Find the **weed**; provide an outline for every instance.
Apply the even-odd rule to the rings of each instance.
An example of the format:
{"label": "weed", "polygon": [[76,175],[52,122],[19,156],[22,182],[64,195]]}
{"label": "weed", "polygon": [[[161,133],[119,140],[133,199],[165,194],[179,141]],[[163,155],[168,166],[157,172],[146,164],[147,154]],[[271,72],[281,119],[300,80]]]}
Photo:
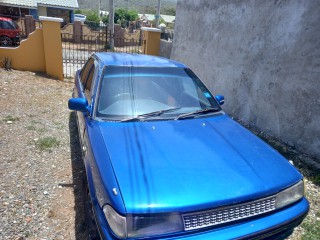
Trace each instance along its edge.
{"label": "weed", "polygon": [[12,115],[8,115],[4,117],[3,121],[8,122],[8,121],[15,122],[13,121],[17,121],[21,120],[17,117],[11,116]]}
{"label": "weed", "polygon": [[40,139],[36,142],[36,146],[42,151],[49,150],[49,152],[52,148],[57,147],[61,144],[60,143],[55,137],[52,137],[48,136],[50,137],[45,137]]}
{"label": "weed", "polygon": [[1,63],[1,68],[2,66],[5,70],[10,71],[12,67],[11,58],[7,57],[4,57],[4,58]]}
{"label": "weed", "polygon": [[53,210],[49,210],[47,215],[49,218],[53,218],[55,215],[55,214]]}
{"label": "weed", "polygon": [[36,127],[34,125],[30,125],[26,127],[27,130],[34,131],[36,130]]}
{"label": "weed", "polygon": [[303,222],[302,227],[303,228],[305,233],[302,235],[302,239],[309,240],[318,240],[320,235],[320,222],[319,220],[315,221],[308,221],[307,219]]}
{"label": "weed", "polygon": [[314,174],[314,175],[309,177],[312,182],[317,185],[320,186],[320,173],[318,173]]}
{"label": "weed", "polygon": [[42,133],[48,132],[47,131],[47,129],[45,128],[41,128],[37,129],[37,132]]}

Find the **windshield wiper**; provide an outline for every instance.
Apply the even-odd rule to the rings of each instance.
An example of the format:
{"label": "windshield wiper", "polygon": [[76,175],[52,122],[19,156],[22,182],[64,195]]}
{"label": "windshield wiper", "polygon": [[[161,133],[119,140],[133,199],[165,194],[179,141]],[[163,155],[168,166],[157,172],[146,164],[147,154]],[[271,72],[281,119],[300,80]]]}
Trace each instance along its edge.
{"label": "windshield wiper", "polygon": [[221,110],[218,108],[206,108],[204,109],[203,109],[187,113],[182,114],[176,117],[174,120],[176,120],[184,118],[193,117],[194,115],[203,114],[209,113],[212,112],[217,112]]}
{"label": "windshield wiper", "polygon": [[174,111],[181,109],[181,107],[175,107],[177,108],[172,108],[161,110],[156,111],[148,113],[138,115],[135,117],[121,120],[120,122],[125,122],[136,121],[140,121],[147,118],[152,117],[159,116],[165,113],[171,112]]}

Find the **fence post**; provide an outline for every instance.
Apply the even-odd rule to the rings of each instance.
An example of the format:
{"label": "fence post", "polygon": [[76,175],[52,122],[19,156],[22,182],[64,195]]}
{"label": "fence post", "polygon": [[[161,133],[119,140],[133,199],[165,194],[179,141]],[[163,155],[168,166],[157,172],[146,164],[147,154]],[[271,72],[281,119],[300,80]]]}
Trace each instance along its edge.
{"label": "fence post", "polygon": [[32,15],[26,15],[25,18],[25,28],[26,36],[27,36],[34,31],[35,31],[35,21]]}
{"label": "fence post", "polygon": [[44,51],[46,67],[46,73],[51,76],[60,79],[58,80],[63,80],[63,70],[62,49],[61,32],[60,25],[63,20],[62,18],[58,18],[46,17],[40,16],[38,19],[42,21],[43,29],[43,33]]}
{"label": "fence post", "polygon": [[144,41],[143,42],[143,48],[142,46],[143,52],[144,54],[149,55],[159,56],[160,44],[160,38],[161,30],[156,28],[154,28],[142,27],[141,29],[143,32],[143,37]]}
{"label": "fence post", "polygon": [[74,21],[73,26],[73,31],[74,41],[75,43],[79,43],[81,42],[82,32],[82,25],[81,21]]}

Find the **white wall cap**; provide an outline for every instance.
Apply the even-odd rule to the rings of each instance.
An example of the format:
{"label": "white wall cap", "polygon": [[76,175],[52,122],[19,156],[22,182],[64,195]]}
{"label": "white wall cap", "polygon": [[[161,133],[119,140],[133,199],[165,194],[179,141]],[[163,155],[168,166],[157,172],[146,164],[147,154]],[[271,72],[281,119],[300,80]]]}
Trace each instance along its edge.
{"label": "white wall cap", "polygon": [[39,19],[41,21],[46,21],[59,22],[63,22],[63,19],[61,18],[50,17],[44,16],[40,16]]}
{"label": "white wall cap", "polygon": [[162,32],[161,29],[155,28],[146,27],[142,27],[141,30],[145,31],[156,32]]}

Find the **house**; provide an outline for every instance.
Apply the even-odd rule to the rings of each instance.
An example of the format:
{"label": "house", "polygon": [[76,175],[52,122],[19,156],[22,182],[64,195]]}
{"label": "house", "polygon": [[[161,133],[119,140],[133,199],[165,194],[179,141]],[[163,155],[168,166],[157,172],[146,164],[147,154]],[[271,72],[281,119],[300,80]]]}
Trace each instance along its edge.
{"label": "house", "polygon": [[160,15],[161,19],[160,21],[164,22],[165,23],[167,28],[174,28],[175,16],[168,15],[164,15],[162,14]]}
{"label": "house", "polygon": [[[141,22],[142,22],[142,26],[155,26],[155,24],[156,18],[154,14],[138,14]],[[166,27],[171,28],[175,27],[174,26],[175,16],[165,15],[161,14],[160,17],[160,23],[165,23]]]}
{"label": "house", "polygon": [[153,27],[151,26],[155,25],[155,15],[153,14],[138,14],[141,24],[141,26],[148,27]]}
{"label": "house", "polygon": [[23,17],[26,15],[32,15],[37,20],[39,16],[43,16],[56,17],[63,18],[66,23],[73,22],[74,16],[74,10],[79,8],[77,0],[0,0],[0,16],[7,16],[13,18]]}

